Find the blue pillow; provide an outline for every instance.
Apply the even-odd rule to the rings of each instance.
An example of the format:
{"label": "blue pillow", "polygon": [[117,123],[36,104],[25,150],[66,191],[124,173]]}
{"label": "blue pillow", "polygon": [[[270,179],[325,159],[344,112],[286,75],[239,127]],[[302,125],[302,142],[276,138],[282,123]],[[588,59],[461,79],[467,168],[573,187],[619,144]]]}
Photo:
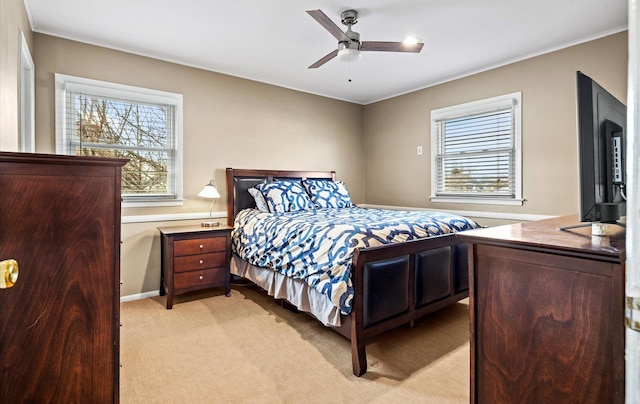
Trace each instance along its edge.
{"label": "blue pillow", "polygon": [[259,184],[255,188],[259,190],[264,197],[269,209],[273,213],[281,213],[293,211],[308,210],[315,210],[315,206],[309,197],[299,181],[280,180],[274,182]]}
{"label": "blue pillow", "polygon": [[303,180],[303,184],[312,201],[317,208],[344,208],[353,206],[350,197],[350,196],[343,182],[337,181],[306,179],[308,180]]}

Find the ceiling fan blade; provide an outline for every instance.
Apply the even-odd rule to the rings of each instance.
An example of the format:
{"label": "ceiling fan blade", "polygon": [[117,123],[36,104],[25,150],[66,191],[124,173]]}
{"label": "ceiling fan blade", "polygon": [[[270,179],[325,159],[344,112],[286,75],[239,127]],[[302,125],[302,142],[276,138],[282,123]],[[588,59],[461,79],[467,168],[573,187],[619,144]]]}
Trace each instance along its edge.
{"label": "ceiling fan blade", "polygon": [[372,41],[362,41],[360,51],[378,51],[401,52],[407,52],[418,53],[422,50],[424,43],[406,44],[402,42],[394,42]]}
{"label": "ceiling fan blade", "polygon": [[309,69],[313,68],[317,68],[321,66],[330,60],[337,56],[338,51],[337,49],[330,52],[330,53],[326,55],[310,66],[308,67]]}
{"label": "ceiling fan blade", "polygon": [[327,30],[339,41],[350,41],[349,37],[327,16],[322,11],[318,9],[319,10],[306,10],[307,13],[318,22]]}

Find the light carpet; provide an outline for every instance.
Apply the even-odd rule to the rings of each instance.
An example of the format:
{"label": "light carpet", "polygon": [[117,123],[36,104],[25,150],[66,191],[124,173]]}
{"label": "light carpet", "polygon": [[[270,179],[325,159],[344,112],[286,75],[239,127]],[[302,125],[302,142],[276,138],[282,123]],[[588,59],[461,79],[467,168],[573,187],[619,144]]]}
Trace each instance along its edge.
{"label": "light carpet", "polygon": [[352,375],[350,341],[305,314],[289,311],[255,287],[233,287],[231,297],[226,297],[219,289],[175,297],[173,310],[165,310],[165,297],[156,297],[121,303],[121,346],[120,403],[327,403],[469,403],[469,308],[467,299],[416,321],[413,328],[403,326],[388,332],[367,345],[368,372],[359,378]]}

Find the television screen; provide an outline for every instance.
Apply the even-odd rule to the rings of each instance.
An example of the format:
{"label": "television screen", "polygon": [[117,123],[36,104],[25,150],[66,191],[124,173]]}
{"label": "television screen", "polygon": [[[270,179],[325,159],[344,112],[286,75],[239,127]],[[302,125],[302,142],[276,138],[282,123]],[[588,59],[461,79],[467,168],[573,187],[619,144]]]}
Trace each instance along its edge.
{"label": "television screen", "polygon": [[592,79],[579,71],[577,71],[577,96],[580,190],[580,221],[587,222],[616,223],[621,216],[626,216],[625,189],[625,170],[624,153],[626,130],[626,106]]}

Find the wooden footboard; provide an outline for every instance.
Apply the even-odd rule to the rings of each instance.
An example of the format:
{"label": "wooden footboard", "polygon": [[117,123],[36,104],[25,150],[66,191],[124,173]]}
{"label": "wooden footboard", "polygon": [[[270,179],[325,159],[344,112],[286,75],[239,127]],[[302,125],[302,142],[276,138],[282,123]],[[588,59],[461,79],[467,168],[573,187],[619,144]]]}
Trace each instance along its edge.
{"label": "wooden footboard", "polygon": [[372,337],[403,324],[411,323],[415,319],[454,303],[468,296],[467,247],[452,234],[432,238],[357,250],[354,255],[352,263],[352,280],[354,287],[354,298],[351,315],[344,317],[345,323],[340,332],[351,338],[353,373],[358,377],[367,371],[365,345]]}

